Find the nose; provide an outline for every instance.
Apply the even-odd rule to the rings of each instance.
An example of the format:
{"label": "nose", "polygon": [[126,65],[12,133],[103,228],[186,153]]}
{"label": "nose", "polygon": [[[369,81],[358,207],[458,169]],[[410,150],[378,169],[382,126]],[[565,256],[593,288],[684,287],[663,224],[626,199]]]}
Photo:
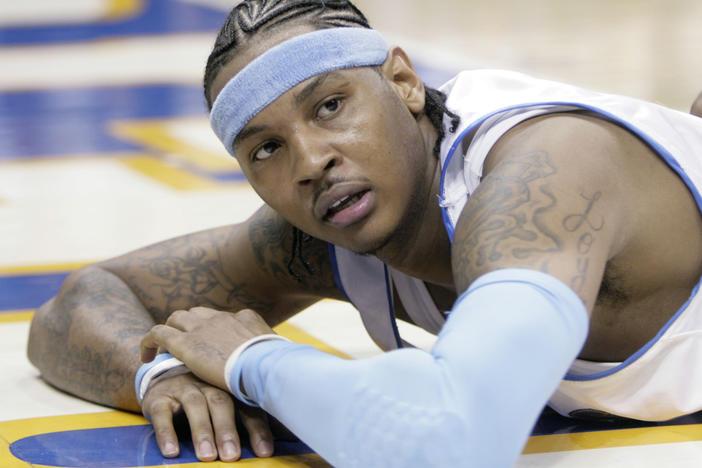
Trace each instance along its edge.
{"label": "nose", "polygon": [[309,185],[315,181],[321,180],[329,170],[338,164],[340,156],[333,148],[328,139],[314,131],[298,131],[290,143],[290,147],[293,153],[292,161],[295,181],[298,185],[303,186]]}

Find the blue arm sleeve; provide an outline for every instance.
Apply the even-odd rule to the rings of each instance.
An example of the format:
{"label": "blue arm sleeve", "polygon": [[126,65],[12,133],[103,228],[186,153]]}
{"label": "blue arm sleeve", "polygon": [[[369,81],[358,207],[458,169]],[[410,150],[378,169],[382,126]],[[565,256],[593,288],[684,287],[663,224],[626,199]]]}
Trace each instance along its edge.
{"label": "blue arm sleeve", "polygon": [[587,334],[588,318],[584,305],[574,292],[554,277],[532,270],[500,270],[480,277],[456,303],[430,354],[416,349],[402,349],[364,360],[346,361],[320,352],[308,346],[274,341],[257,344],[245,351],[230,378],[236,389],[240,379],[248,396],[282,422],[334,466],[382,467],[471,466],[512,466],[516,461],[537,417],[582,346]]}

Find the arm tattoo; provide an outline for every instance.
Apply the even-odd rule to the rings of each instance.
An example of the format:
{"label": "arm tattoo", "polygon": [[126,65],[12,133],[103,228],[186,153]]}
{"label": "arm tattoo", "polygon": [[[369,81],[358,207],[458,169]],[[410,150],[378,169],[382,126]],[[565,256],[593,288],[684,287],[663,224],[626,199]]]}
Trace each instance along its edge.
{"label": "arm tattoo", "polygon": [[564,230],[570,233],[582,232],[578,240],[577,249],[578,255],[576,267],[576,275],[571,279],[570,284],[571,288],[577,293],[581,293],[585,284],[589,268],[590,260],[589,256],[596,239],[595,234],[603,229],[605,224],[604,218],[600,217],[593,219],[592,215],[592,211],[596,204],[602,198],[602,192],[596,192],[591,197],[584,194],[579,195],[586,201],[586,207],[583,213],[575,214],[567,216],[563,221],[563,226]]}
{"label": "arm tattoo", "polygon": [[[170,240],[153,246],[143,255],[127,261],[120,269],[125,272],[124,279],[148,308],[151,314],[157,322],[164,322],[173,311],[198,306],[208,307],[225,311],[236,311],[243,306],[263,313],[273,306],[272,302],[254,294],[244,278],[231,273],[223,257],[223,252],[233,241],[235,227],[207,231]],[[144,279],[143,272],[149,272],[148,279]]]}
{"label": "arm tattoo", "polygon": [[454,243],[453,266],[459,291],[465,290],[473,279],[468,276],[469,272],[478,272],[508,258],[518,259],[519,263],[547,271],[549,262],[544,259],[544,254],[559,252],[563,249],[562,240],[544,221],[557,204],[556,198],[549,189],[545,179],[557,172],[547,153],[542,151],[530,153],[505,161],[482,181],[479,187],[469,200],[459,221]]}
{"label": "arm tattoo", "polygon": [[69,284],[53,302],[49,312],[36,319],[42,321],[40,343],[33,344],[33,361],[38,364],[47,381],[65,390],[96,402],[113,406],[119,406],[118,399],[131,394],[131,368],[138,366],[139,345],[140,339],[150,328],[153,323],[141,304],[121,280],[104,270],[92,269],[81,273],[75,281]]}
{"label": "arm tattoo", "polygon": [[598,234],[605,226],[604,217],[595,214],[597,206],[603,196],[602,192],[596,191],[591,194],[581,193],[580,197],[584,202],[581,211],[564,215],[557,212],[559,201],[549,185],[549,178],[559,172],[546,151],[537,151],[510,158],[500,163],[483,181],[469,200],[461,216],[456,233],[452,260],[458,288],[463,292],[480,273],[505,265],[532,268],[548,273],[550,263],[554,256],[564,252],[567,238],[574,243],[577,255],[574,263],[570,286],[578,293],[582,292],[590,269],[591,253]]}

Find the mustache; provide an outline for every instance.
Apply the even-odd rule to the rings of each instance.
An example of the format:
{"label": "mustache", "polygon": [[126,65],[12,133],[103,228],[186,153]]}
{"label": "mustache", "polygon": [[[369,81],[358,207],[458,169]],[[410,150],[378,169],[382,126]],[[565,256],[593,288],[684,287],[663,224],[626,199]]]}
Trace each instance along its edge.
{"label": "mustache", "polygon": [[321,195],[325,192],[329,190],[335,185],[340,183],[355,182],[360,182],[364,183],[368,182],[368,180],[360,178],[355,179],[351,178],[346,178],[338,176],[331,176],[322,184],[315,190],[313,195],[313,199],[315,203]]}

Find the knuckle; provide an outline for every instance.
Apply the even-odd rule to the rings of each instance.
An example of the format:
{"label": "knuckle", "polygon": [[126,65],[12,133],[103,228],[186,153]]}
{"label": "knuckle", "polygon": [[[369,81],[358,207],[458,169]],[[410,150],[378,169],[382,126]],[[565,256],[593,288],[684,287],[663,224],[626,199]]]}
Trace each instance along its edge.
{"label": "knuckle", "polygon": [[181,401],[185,404],[189,405],[198,404],[202,404],[205,402],[205,398],[200,390],[195,387],[191,386],[182,392]]}
{"label": "knuckle", "polygon": [[215,391],[206,391],[206,398],[210,404],[218,405],[223,405],[232,403],[231,397],[226,393],[218,389]]}
{"label": "knuckle", "polygon": [[250,320],[257,316],[256,312],[255,312],[251,309],[244,309],[240,311],[239,311],[237,315],[241,318],[243,319]]}
{"label": "knuckle", "polygon": [[183,316],[188,313],[184,310],[176,310],[170,314],[167,320],[166,319],[166,324],[173,323],[173,321],[176,321]]}

